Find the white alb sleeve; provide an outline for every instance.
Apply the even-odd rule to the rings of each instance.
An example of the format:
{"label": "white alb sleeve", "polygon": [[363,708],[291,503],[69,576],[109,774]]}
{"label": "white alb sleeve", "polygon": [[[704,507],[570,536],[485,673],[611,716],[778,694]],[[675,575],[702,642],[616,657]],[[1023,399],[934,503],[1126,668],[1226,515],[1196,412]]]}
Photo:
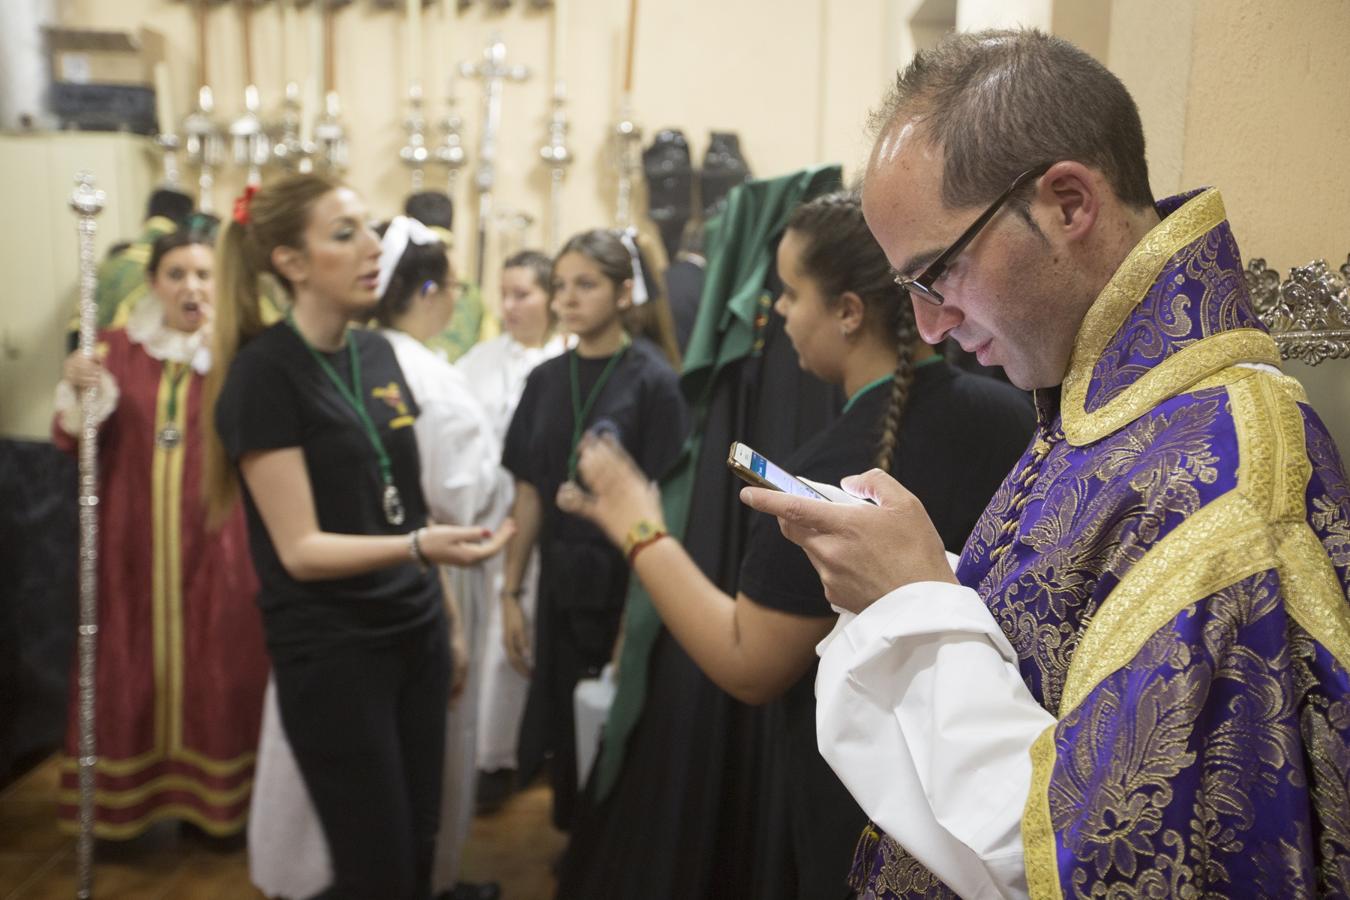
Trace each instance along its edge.
{"label": "white alb sleeve", "polygon": [[857,616],[845,612],[817,649],[821,659],[816,683],[818,740],[821,753],[872,821],[958,894],[972,898],[1025,897],[1027,893],[1020,827],[1031,779],[1030,746],[1055,720],[1031,695],[1020,676],[1012,647],[975,591],[958,585],[927,582],[908,585],[881,598]]}
{"label": "white alb sleeve", "polygon": [[470,394],[467,383],[458,372],[450,370],[452,390],[443,385],[437,396],[423,402],[422,413],[415,422],[422,468],[422,487],[432,518],[444,524],[481,526],[496,529],[509,512],[514,495],[514,483],[500,465],[501,448],[485,413]]}

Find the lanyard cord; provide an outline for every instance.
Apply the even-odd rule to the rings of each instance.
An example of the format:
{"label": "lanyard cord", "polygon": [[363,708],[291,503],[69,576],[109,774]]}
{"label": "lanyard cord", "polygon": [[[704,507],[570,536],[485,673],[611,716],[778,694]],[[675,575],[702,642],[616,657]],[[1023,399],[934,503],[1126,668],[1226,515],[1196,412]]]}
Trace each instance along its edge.
{"label": "lanyard cord", "polygon": [[573,430],[571,446],[568,462],[568,479],[575,482],[578,458],[578,447],[584,432],[585,422],[601,392],[631,343],[626,334],[623,345],[609,360],[595,384],[589,392],[584,405],[581,400],[577,356],[575,349],[569,352],[569,368],[571,395],[573,414]]}
{"label": "lanyard cord", "polygon": [[166,363],[166,366],[178,366],[177,370],[170,376],[169,393],[166,411],[166,419],[169,424],[175,424],[177,416],[177,396],[179,388],[190,367],[188,363]]}
{"label": "lanyard cord", "polygon": [[314,359],[356,414],[377,456],[382,481],[387,487],[393,484],[392,469],[390,458],[375,426],[361,398],[362,392],[360,360],[354,336],[349,336],[347,341],[350,363],[352,384],[347,386],[333,367],[307,340],[299,330],[292,315],[288,313],[287,322]]}

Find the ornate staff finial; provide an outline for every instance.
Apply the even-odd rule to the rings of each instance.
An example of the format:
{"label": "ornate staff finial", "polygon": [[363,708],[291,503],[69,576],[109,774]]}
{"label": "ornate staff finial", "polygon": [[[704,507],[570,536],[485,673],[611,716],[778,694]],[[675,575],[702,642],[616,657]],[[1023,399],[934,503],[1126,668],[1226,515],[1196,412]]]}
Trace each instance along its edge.
{"label": "ornate staff finial", "polygon": [[[86,900],[92,896],[94,835],[96,743],[95,720],[95,686],[98,622],[97,593],[98,541],[98,423],[95,415],[98,387],[81,389],[81,439],[79,445],[79,522],[80,526],[79,581],[79,622],[77,644],[79,753],[78,757],[79,819],[76,866],[77,897]],[[85,357],[94,357],[97,333],[97,308],[95,300],[97,261],[95,249],[96,218],[105,207],[105,192],[96,189],[91,172],[80,171],[69,204],[77,216],[80,278],[79,350]]]}
{"label": "ornate staff finial", "polygon": [[1327,359],[1350,357],[1350,254],[1345,263],[1335,271],[1322,259],[1291,269],[1289,278],[1282,283],[1277,271],[1269,269],[1263,258],[1251,258],[1245,275],[1255,310],[1270,330],[1285,359],[1297,358],[1313,366]]}

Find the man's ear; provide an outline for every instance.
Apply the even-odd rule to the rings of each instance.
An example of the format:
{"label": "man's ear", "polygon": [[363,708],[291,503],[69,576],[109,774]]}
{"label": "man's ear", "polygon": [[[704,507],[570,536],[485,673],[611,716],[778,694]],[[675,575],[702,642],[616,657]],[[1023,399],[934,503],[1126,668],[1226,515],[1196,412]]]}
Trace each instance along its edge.
{"label": "man's ear", "polygon": [[284,245],[275,247],[271,252],[270,261],[277,272],[293,285],[301,284],[307,279],[309,267],[307,258],[303,252],[296,248]]}
{"label": "man's ear", "polygon": [[1052,215],[1048,224],[1064,241],[1075,242],[1080,241],[1092,232],[1102,209],[1105,192],[1110,190],[1102,173],[1076,161],[1067,160],[1054,164],[1040,180],[1035,200],[1038,205],[1049,209]]}
{"label": "man's ear", "polygon": [[859,334],[863,326],[865,317],[865,303],[858,294],[852,291],[846,291],[838,297],[835,312],[839,319],[841,329],[845,336],[853,337]]}

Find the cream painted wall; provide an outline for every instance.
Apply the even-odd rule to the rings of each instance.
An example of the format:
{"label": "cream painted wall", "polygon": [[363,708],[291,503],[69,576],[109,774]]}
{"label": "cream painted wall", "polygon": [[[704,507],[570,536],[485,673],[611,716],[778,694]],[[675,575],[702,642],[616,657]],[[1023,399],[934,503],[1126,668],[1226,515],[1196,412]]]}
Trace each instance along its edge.
{"label": "cream painted wall", "polygon": [[[1113,3],[1108,65],[1122,78],[1139,105],[1148,141],[1152,187],[1158,196],[1201,185],[1219,186],[1244,257],[1262,256],[1282,272],[1320,257],[1338,266],[1350,251],[1350,54],[1350,3],[1345,0],[1306,0],[1296,6],[1252,0],[1131,0]],[[1315,367],[1289,362],[1285,369],[1303,382],[1311,401],[1330,428],[1344,454],[1350,452],[1350,360],[1332,360]]]}
{"label": "cream painted wall", "polygon": [[[736,130],[755,175],[772,176],[825,160],[857,166],[865,152],[860,129],[889,74],[882,0],[768,0],[648,2],[640,9],[634,91],[636,118],[646,131],[645,144],[660,127],[683,129],[700,161],[711,130]],[[439,1],[424,13],[427,94],[433,119],[441,116],[451,62],[475,61],[494,32],[504,35],[511,60],[533,68],[529,82],[505,85],[498,174],[498,204],[535,216],[526,242],[537,246],[545,236],[547,175],[538,158],[548,114],[551,13],[534,11],[522,0],[508,13],[489,13],[482,2],[459,15]],[[386,10],[361,0],[337,14],[338,87],[352,140],[349,179],[379,216],[395,211],[410,188],[409,175],[396,158],[404,140],[404,9]],[[618,101],[627,0],[566,0],[566,62],[574,164],[564,187],[563,234],[612,221],[615,185],[607,142]],[[175,117],[182,119],[195,95],[195,30],[188,6],[166,0],[61,0],[59,16],[64,24],[114,28],[154,27],[166,35]],[[307,71],[307,11],[284,41],[276,3],[261,5],[256,15],[256,67],[269,113],[278,105],[282,81]],[[236,116],[241,109],[242,68],[237,12],[230,4],[211,11],[210,78],[222,118]],[[477,153],[481,90],[477,83],[460,81],[457,92],[470,161],[456,192],[461,264],[467,262],[476,205],[469,184]],[[242,185],[241,173],[229,172],[215,191],[217,207],[223,210]],[[440,170],[432,169],[428,184],[442,184]]]}

